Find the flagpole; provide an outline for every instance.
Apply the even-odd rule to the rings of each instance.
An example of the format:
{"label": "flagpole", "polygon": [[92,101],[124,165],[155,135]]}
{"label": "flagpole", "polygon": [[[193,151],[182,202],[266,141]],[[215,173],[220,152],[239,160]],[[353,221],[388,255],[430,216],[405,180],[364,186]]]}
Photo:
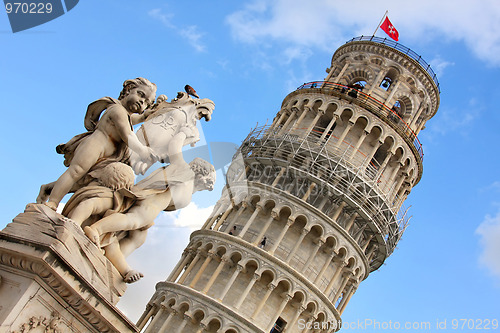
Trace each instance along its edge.
{"label": "flagpole", "polygon": [[387,9],[379,24],[373,34],[374,37],[378,29],[383,22],[384,18],[387,16],[388,12],[388,11]]}

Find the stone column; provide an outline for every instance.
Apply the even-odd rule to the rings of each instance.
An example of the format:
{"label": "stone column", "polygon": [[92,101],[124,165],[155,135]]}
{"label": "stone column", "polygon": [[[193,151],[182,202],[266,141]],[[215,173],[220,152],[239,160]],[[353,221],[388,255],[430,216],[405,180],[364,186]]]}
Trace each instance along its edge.
{"label": "stone column", "polygon": [[379,168],[379,169],[375,177],[375,178],[378,182],[379,177],[380,178],[390,159],[393,155],[393,152],[389,151],[388,151],[386,156],[383,162]]}
{"label": "stone column", "polygon": [[[174,309],[171,309],[171,311],[169,315],[162,325],[158,331],[158,333],[169,333],[167,332],[166,331],[167,327],[171,324],[170,323],[177,313],[178,312]],[[143,333],[149,333],[147,331]],[[157,333],[155,332],[150,332],[153,333]]]}
{"label": "stone column", "polygon": [[306,115],[311,109],[309,106],[305,105],[303,110],[301,114],[293,126],[296,130],[300,124],[305,117]]}
{"label": "stone column", "polygon": [[388,180],[384,188],[384,191],[387,191],[389,186],[394,182],[394,179],[399,171],[400,171],[403,166],[401,162],[399,160],[398,163],[399,165],[396,167],[395,167]]}
{"label": "stone column", "polygon": [[317,253],[320,248],[324,243],[324,241],[320,240],[319,239],[316,245],[315,243],[315,246],[310,254],[309,258],[307,260],[302,269],[302,274],[305,276],[307,270],[309,266],[314,259]]}
{"label": "stone column", "polygon": [[372,94],[374,88],[379,86],[382,79],[382,76],[385,75],[385,70],[381,70],[377,75],[374,81],[372,82],[374,82],[371,86],[368,92],[367,91],[367,95],[371,95],[371,92]]}
{"label": "stone column", "polygon": [[275,219],[278,217],[276,212],[272,211],[271,212],[271,216],[269,217],[261,231],[256,238],[252,243],[252,245],[256,245],[260,243],[264,236],[274,219]]}
{"label": "stone column", "polygon": [[222,301],[225,296],[232,286],[234,282],[239,274],[243,269],[242,265],[237,264],[235,270],[227,283],[224,289],[218,298],[219,301]]}
{"label": "stone column", "polygon": [[263,207],[257,204],[257,205],[253,213],[250,218],[246,223],[244,227],[238,236],[239,238],[243,238],[246,233],[251,225],[258,214],[263,208]]}
{"label": "stone column", "polygon": [[404,172],[403,173],[396,183],[393,189],[390,197],[392,201],[394,199],[397,193],[397,192],[401,186],[407,176],[407,174],[408,173]]}
{"label": "stone column", "polygon": [[237,311],[242,304],[253,286],[260,278],[260,277],[258,274],[254,273],[254,275],[247,286],[243,293],[234,307]]}
{"label": "stone column", "polygon": [[375,236],[373,235],[374,234],[370,235],[363,247],[362,250],[364,252],[365,252],[367,248],[370,243],[371,239]]}
{"label": "stone column", "polygon": [[317,122],[322,115],[324,114],[324,110],[318,110],[318,111],[315,117],[312,121],[310,125],[306,130],[302,136],[302,138],[306,138],[311,132],[314,128],[316,126]]}
{"label": "stone column", "polygon": [[330,281],[324,292],[324,293],[328,298],[328,294],[332,291],[331,290],[339,275],[341,274],[346,263],[342,261]]}
{"label": "stone column", "polygon": [[354,223],[356,218],[357,218],[358,214],[357,212],[354,212],[351,216],[347,223],[345,228],[344,229],[349,233]]}
{"label": "stone column", "polygon": [[354,285],[352,283],[343,294],[342,299],[337,308],[338,311],[340,312],[342,308],[346,305],[347,300],[350,294],[353,289]]}
{"label": "stone column", "polygon": [[348,121],[344,130],[340,136],[337,142],[334,146],[338,148],[342,145],[342,143],[349,131],[352,127],[355,124],[350,121]]}
{"label": "stone column", "polygon": [[272,292],[276,287],[276,286],[271,283],[267,286],[268,289],[257,306],[254,312],[251,317],[251,319],[255,319],[262,309]]}
{"label": "stone column", "polygon": [[206,329],[206,325],[202,323],[198,324],[200,325],[200,328],[195,332],[197,333],[201,333]]}
{"label": "stone column", "polygon": [[377,141],[370,152],[369,153],[366,157],[365,160],[364,167],[367,168],[369,167],[370,163],[374,156],[376,152],[383,143],[379,140],[377,140]]}
{"label": "stone column", "polygon": [[339,312],[341,316],[351,298],[354,294],[356,291],[357,287],[353,287],[348,294],[346,300],[343,305],[341,306]]}
{"label": "stone column", "polygon": [[423,100],[420,104],[418,109],[415,115],[414,115],[410,125],[408,125],[412,128],[414,128],[416,124],[416,122],[420,116],[422,112],[424,109],[424,103]]}
{"label": "stone column", "polygon": [[146,311],[141,316],[137,322],[136,326],[140,329],[138,330],[142,330],[149,319],[152,315],[152,313],[154,310],[154,306],[150,304],[147,304],[146,309]]}
{"label": "stone column", "polygon": [[303,230],[302,228],[301,234],[294,247],[287,257],[285,261],[287,262],[285,263],[289,263],[292,258],[295,254],[302,242],[304,238],[309,232],[309,230],[304,228]]}
{"label": "stone column", "polygon": [[337,76],[333,81],[336,83],[338,83],[343,74],[344,74],[350,63],[351,62],[347,61],[340,72]]}
{"label": "stone column", "polygon": [[315,319],[314,315],[310,315],[309,320],[306,321],[306,324],[304,328],[301,332],[302,333],[307,333],[309,330],[308,326],[310,326],[307,324],[311,323],[310,327],[311,325],[312,327],[312,323],[315,321],[316,317]]}
{"label": "stone column", "polygon": [[391,92],[387,98],[384,103],[386,105],[391,102],[391,100],[393,97],[395,93],[398,89],[401,82],[401,81],[398,80],[395,84],[391,90]]}
{"label": "stone column", "polygon": [[294,316],[290,322],[286,327],[283,333],[290,333],[291,329],[292,331],[299,317],[306,309],[301,303],[297,308],[297,310],[294,315]]}
{"label": "stone column", "polygon": [[312,191],[317,185],[316,183],[312,183],[309,187],[305,194],[304,195],[301,199],[304,201],[308,201],[307,200],[310,195]]}
{"label": "stone column", "polygon": [[319,283],[327,268],[330,266],[331,262],[331,261],[335,255],[335,252],[332,250],[325,263],[320,271],[320,272],[314,281],[314,284],[318,284]]}
{"label": "stone column", "polygon": [[332,300],[332,302],[335,306],[335,304],[342,293],[348,282],[350,278],[349,274],[345,276],[343,281],[341,285],[339,287],[337,291]]}
{"label": "stone column", "polygon": [[166,281],[169,281],[174,282],[190,260],[193,259],[192,253],[190,253],[190,251],[185,250],[182,255],[181,258],[178,263],[172,271],[170,275],[168,277]]}
{"label": "stone column", "polygon": [[175,332],[176,333],[181,333],[182,331],[185,327],[188,322],[191,318],[188,315],[184,314],[184,317],[182,322],[179,326]]}
{"label": "stone column", "polygon": [[289,218],[288,219],[280,234],[276,240],[273,246],[269,252],[269,254],[273,255],[276,250],[284,237],[289,228],[293,223],[294,221]]}
{"label": "stone column", "polygon": [[230,205],[228,205],[225,207],[224,203],[220,203],[218,208],[214,209],[215,212],[213,216],[208,219],[202,227],[201,229],[209,229],[209,228],[214,222],[218,215],[225,209]]}
{"label": "stone column", "polygon": [[359,138],[353,149],[349,155],[348,158],[350,161],[354,157],[356,153],[359,149],[361,145],[369,134],[366,130],[363,130],[360,137]]}
{"label": "stone column", "polygon": [[233,228],[238,219],[246,208],[248,207],[248,204],[244,201],[243,201],[240,208],[238,210],[237,215],[232,218],[230,223],[227,228],[224,232],[227,233],[229,233]]}
{"label": "stone column", "polygon": [[279,125],[282,121],[283,119],[286,115],[286,110],[282,109],[281,115],[280,116],[278,120],[272,124],[271,128],[275,128],[279,126]]}
{"label": "stone column", "polygon": [[[325,130],[321,136],[318,141],[320,142],[324,140],[326,136],[333,126],[339,117],[339,115],[335,114],[334,114],[331,121],[329,123],[325,129]],[[328,139],[329,141],[329,138]]]}
{"label": "stone column", "polygon": [[324,197],[318,207],[318,210],[322,211],[324,207],[324,206],[328,200],[329,198],[328,196],[324,196]]}
{"label": "stone column", "polygon": [[214,253],[209,251],[209,252],[204,262],[189,285],[189,287],[194,288],[194,287],[200,278],[203,273],[215,254]]}
{"label": "stone column", "polygon": [[209,280],[205,286],[202,291],[202,293],[207,294],[208,291],[215,281],[224,267],[229,261],[229,259],[225,254],[221,259],[220,263],[219,264]]}
{"label": "stone column", "polygon": [[218,231],[219,228],[223,223],[227,217],[233,209],[233,206],[232,206],[227,209],[226,210],[219,220],[213,228],[214,231]]}
{"label": "stone column", "polygon": [[201,255],[201,250],[197,250],[197,253],[195,257],[191,262],[180,278],[178,282],[180,284],[182,284],[184,282],[188,275],[194,267],[199,260]]}
{"label": "stone column", "polygon": [[342,201],[336,209],[334,213],[331,217],[332,220],[337,223],[337,220],[340,215],[342,211],[345,207],[348,204],[344,201]]}
{"label": "stone column", "polygon": [[276,321],[284,309],[285,307],[292,297],[292,296],[287,294],[285,296],[272,320],[270,322],[267,328],[266,327],[266,332],[270,332],[274,325]]}
{"label": "stone column", "polygon": [[277,185],[282,176],[286,170],[286,168],[284,167],[282,167],[279,173],[271,185],[273,187]]}
{"label": "stone column", "polygon": [[[152,320],[149,324],[144,332],[145,333],[153,333],[154,326],[155,326],[159,319],[167,309],[167,307],[162,303],[160,303],[158,312],[155,314]],[[176,311],[172,309],[171,311],[173,312]],[[167,316],[168,317],[170,314],[167,315]]]}
{"label": "stone column", "polygon": [[290,115],[281,129],[278,134],[278,135],[282,135],[285,131],[290,123],[296,115],[298,109],[294,108],[293,108],[291,113]]}

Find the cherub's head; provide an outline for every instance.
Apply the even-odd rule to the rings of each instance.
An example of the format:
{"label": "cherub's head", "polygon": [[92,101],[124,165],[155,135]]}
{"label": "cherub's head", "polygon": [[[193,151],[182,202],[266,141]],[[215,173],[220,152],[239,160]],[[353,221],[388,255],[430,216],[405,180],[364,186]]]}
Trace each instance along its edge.
{"label": "cherub's head", "polygon": [[123,84],[123,88],[118,99],[119,99],[124,107],[129,111],[135,113],[141,113],[147,108],[154,104],[155,97],[157,88],[155,84],[144,78],[138,78],[131,80],[126,80]]}
{"label": "cherub's head", "polygon": [[101,171],[96,175],[100,184],[114,190],[123,189],[130,189],[134,184],[135,177],[134,173],[132,169],[129,165],[119,162],[114,162],[109,164],[100,170]]}
{"label": "cherub's head", "polygon": [[195,174],[194,187],[194,192],[198,191],[207,190],[212,191],[214,187],[216,176],[216,174],[214,166],[205,160],[198,158],[194,158],[189,164],[191,168]]}

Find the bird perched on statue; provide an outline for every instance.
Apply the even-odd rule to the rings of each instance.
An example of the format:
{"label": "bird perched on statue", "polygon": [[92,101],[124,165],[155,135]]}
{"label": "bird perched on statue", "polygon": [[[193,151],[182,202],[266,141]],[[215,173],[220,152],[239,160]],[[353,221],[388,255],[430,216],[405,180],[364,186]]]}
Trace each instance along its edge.
{"label": "bird perched on statue", "polygon": [[189,85],[185,85],[185,90],[188,94],[197,98],[199,98],[199,97],[196,92],[194,88],[193,88]]}

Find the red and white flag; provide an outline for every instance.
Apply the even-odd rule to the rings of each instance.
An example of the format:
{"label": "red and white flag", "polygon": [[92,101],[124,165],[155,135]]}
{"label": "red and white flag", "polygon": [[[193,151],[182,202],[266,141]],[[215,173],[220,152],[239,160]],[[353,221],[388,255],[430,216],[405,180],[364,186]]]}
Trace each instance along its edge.
{"label": "red and white flag", "polygon": [[380,26],[381,29],[391,38],[396,41],[398,41],[399,37],[399,34],[395,27],[394,27],[390,21],[386,15],[386,17],[384,21]]}

